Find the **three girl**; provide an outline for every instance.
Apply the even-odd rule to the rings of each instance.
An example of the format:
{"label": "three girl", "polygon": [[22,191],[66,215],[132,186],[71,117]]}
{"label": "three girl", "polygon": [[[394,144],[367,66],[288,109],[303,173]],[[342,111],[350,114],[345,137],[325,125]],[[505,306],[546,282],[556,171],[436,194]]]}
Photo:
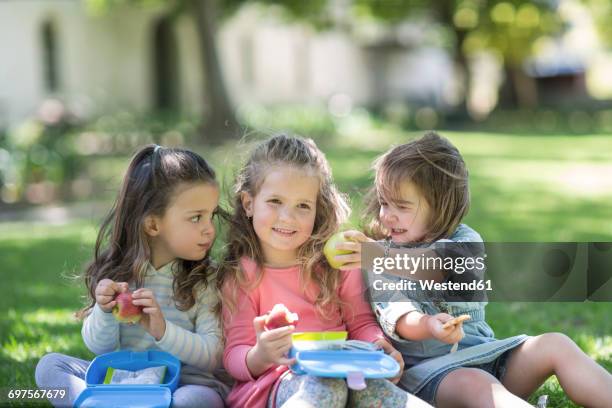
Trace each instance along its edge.
{"label": "three girl", "polygon": [[[209,407],[222,407],[227,387],[215,377],[214,372],[220,367],[222,347],[221,331],[213,309],[217,301],[215,286],[211,279],[213,271],[208,255],[215,237],[213,218],[217,209],[219,193],[214,171],[202,157],[190,151],[150,145],[138,151],[131,161],[115,204],[101,227],[96,243],[94,260],[84,272],[90,303],[79,315],[85,318],[82,333],[85,344],[95,355],[122,349],[140,350],[159,349],[175,355],[183,363],[179,387],[171,398],[174,407],[201,407],[204,400]],[[85,374],[90,362],[57,353],[45,355],[38,363],[35,375],[38,387],[68,387],[68,398],[50,401],[55,405],[72,407],[75,399],[85,387]],[[116,303],[114,296],[129,289],[133,291],[133,304],[142,307],[142,317],[137,324],[119,323],[111,312]]]}
{"label": "three girl", "polygon": [[[203,159],[190,151],[149,146],[134,155],[116,203],[103,225],[96,244],[95,258],[85,274],[91,304],[81,312],[85,318],[82,334],[88,349],[98,354],[125,348],[140,350],[155,348],[174,353],[183,363],[181,385],[173,396],[173,406],[222,406],[227,387],[215,377],[223,347],[219,325],[210,308],[217,303],[214,285],[221,295],[225,345],[222,359],[226,369],[237,381],[226,401],[230,407],[322,406],[333,407],[355,406],[426,407],[429,403],[441,407],[529,407],[524,399],[554,373],[571,400],[584,406],[603,407],[612,399],[612,377],[564,335],[553,333],[532,337],[522,335],[498,341],[484,319],[484,303],[408,302],[375,304],[380,327],[364,297],[365,288],[359,271],[361,243],[373,240],[355,230],[344,235],[351,240],[337,246],[355,253],[337,256],[346,265],[338,271],[330,267],[321,254],[324,243],[346,220],[349,208],[332,183],[330,168],[322,152],[309,140],[278,135],[257,146],[239,174],[234,192],[233,214],[229,220],[227,253],[215,285],[208,253],[216,234],[212,221],[220,195],[213,171]],[[406,245],[428,251],[435,242],[481,242],[479,234],[460,222],[469,208],[467,169],[456,147],[433,132],[420,139],[390,150],[377,161],[374,197],[369,208],[373,223],[368,234],[377,239],[386,238],[386,254],[399,250]],[[374,342],[407,366],[397,386],[386,380],[369,380],[365,391],[349,391],[344,380],[293,375],[288,369],[292,332],[348,330],[349,338]],[[69,400],[51,402],[69,407],[84,388],[84,376],[89,362],[60,354],[49,354],[39,361],[35,375],[39,387],[69,387]],[[134,305],[143,306],[143,317],[137,325],[119,324],[112,315],[115,294],[134,288]],[[295,326],[264,330],[265,314],[280,302],[301,317]],[[460,314],[470,314],[471,321],[444,329],[443,323]],[[458,343],[458,352],[449,353],[453,343]]]}
{"label": "three girl", "polygon": [[[374,305],[380,324],[404,358],[407,367],[398,385],[437,407],[513,407],[532,407],[524,399],[534,392],[553,373],[570,399],[581,406],[606,408],[612,399],[612,376],[579,349],[571,339],[561,333],[549,333],[532,337],[521,335],[502,340],[495,340],[493,331],[485,321],[484,302],[448,302],[438,299],[412,299],[408,302],[381,302]],[[372,220],[368,234],[377,239],[385,238],[385,253],[390,255],[403,250],[394,248],[410,248],[414,255],[438,251],[436,244],[450,243],[454,251],[470,253],[471,243],[483,242],[479,234],[460,222],[469,208],[468,172],[460,153],[448,140],[432,132],[419,139],[391,149],[375,162],[375,184],[368,212]],[[367,236],[357,231],[350,231],[344,237],[357,242],[344,242],[337,245],[338,249],[356,251],[352,254],[336,256],[337,260],[346,263],[341,269],[360,267],[361,242],[373,242]],[[472,318],[465,323],[444,328],[444,322],[463,314],[467,314]],[[453,344],[458,342],[458,351],[452,353]]]}

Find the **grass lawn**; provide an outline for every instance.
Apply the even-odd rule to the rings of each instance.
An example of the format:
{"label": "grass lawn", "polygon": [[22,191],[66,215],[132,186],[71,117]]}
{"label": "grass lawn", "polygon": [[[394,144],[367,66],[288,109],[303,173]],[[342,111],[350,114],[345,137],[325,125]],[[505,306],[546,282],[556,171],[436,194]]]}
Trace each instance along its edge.
{"label": "grass lawn", "polygon": [[[449,132],[445,133],[462,151],[470,169],[472,208],[466,221],[490,241],[612,241],[612,214],[609,203],[612,198],[612,155],[609,138],[602,136],[518,136]],[[39,357],[53,351],[90,359],[94,356],[85,348],[80,336],[80,324],[72,315],[82,305],[80,285],[67,277],[78,273],[91,254],[96,232],[95,222],[88,220],[53,226],[26,222],[0,224],[0,259],[3,281],[0,290],[0,387],[34,387],[34,369]],[[584,351],[612,371],[612,336],[611,303],[505,303],[488,305],[488,319],[499,338],[525,332],[533,335],[549,331],[562,331],[574,339]],[[350,194],[354,209],[352,223],[358,223],[361,196],[371,183],[370,163],[387,145],[365,146],[354,140],[345,140],[342,145],[324,147],[340,188]],[[127,158],[98,159],[97,166],[113,170],[101,176],[116,183],[127,164]],[[537,392],[551,395],[550,407],[572,407],[552,378]],[[236,163],[221,149],[215,156],[203,150],[205,156],[214,157],[223,179],[227,179]]]}

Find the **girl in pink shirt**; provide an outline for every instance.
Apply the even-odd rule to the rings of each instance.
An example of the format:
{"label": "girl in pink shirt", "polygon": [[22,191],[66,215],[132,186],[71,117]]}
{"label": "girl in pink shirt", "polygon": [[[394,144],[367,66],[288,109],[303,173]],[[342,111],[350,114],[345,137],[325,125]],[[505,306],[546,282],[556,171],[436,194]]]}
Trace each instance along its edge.
{"label": "girl in pink shirt", "polygon": [[[385,338],[364,296],[364,288],[359,271],[341,271],[331,268],[322,255],[324,243],[346,219],[349,211],[345,201],[332,184],[330,167],[323,154],[312,141],[281,135],[270,139],[257,146],[238,176],[235,188],[234,209],[228,233],[228,253],[221,271],[220,279],[225,341],[224,364],[227,370],[237,381],[227,400],[229,407],[324,406],[328,408],[349,406],[431,407],[387,380],[368,380],[366,390],[349,392],[345,380],[293,374],[288,368],[294,361],[287,358],[293,331],[348,331],[350,338],[376,343],[402,363],[398,353]],[[299,315],[297,325],[268,330],[264,329],[265,314],[278,302]]]}

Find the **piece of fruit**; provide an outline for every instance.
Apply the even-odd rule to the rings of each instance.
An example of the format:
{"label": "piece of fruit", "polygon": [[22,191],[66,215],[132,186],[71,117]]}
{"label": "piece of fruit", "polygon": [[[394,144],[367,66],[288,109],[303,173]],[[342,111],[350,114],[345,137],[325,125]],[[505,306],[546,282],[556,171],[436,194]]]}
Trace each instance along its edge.
{"label": "piece of fruit", "polygon": [[350,254],[353,251],[345,250],[335,249],[336,244],[346,241],[344,237],[344,232],[338,232],[328,239],[324,247],[323,251],[329,263],[332,268],[339,269],[343,264],[343,262],[337,261],[334,257],[338,255]]}
{"label": "piece of fruit", "polygon": [[142,315],[142,306],[137,306],[132,303],[132,293],[128,291],[117,295],[114,300],[117,302],[112,311],[113,314],[117,320],[123,323],[135,323],[139,321]]}
{"label": "piece of fruit", "polygon": [[276,304],[268,314],[264,323],[264,328],[267,330],[271,330],[282,327],[294,324],[298,321],[298,317],[297,313],[293,313],[288,310],[283,304]]}

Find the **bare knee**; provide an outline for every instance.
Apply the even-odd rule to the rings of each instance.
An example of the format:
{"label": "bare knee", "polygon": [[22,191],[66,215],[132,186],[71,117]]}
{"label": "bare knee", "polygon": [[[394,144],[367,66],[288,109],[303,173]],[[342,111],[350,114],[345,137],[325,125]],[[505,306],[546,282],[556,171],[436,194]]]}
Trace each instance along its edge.
{"label": "bare knee", "polygon": [[481,407],[492,406],[493,398],[493,385],[501,385],[497,379],[487,372],[483,370],[474,368],[462,368],[451,372],[445,377],[440,384],[436,398],[436,403],[441,406],[446,405],[444,401],[456,401],[457,406],[466,407]]}
{"label": "bare knee", "polygon": [[535,348],[543,353],[553,367],[556,367],[560,361],[567,361],[568,358],[580,351],[580,350],[573,340],[563,333],[552,332],[540,335],[533,338]]}
{"label": "bare knee", "polygon": [[536,337],[540,338],[542,342],[544,342],[552,347],[564,349],[577,347],[573,340],[566,335],[562,333],[558,332],[549,332],[551,333],[546,333]]}
{"label": "bare knee", "polygon": [[458,385],[463,389],[473,390],[476,394],[484,392],[490,389],[492,383],[498,383],[497,379],[485,371],[480,369],[472,368],[466,368],[459,370],[458,377]]}

